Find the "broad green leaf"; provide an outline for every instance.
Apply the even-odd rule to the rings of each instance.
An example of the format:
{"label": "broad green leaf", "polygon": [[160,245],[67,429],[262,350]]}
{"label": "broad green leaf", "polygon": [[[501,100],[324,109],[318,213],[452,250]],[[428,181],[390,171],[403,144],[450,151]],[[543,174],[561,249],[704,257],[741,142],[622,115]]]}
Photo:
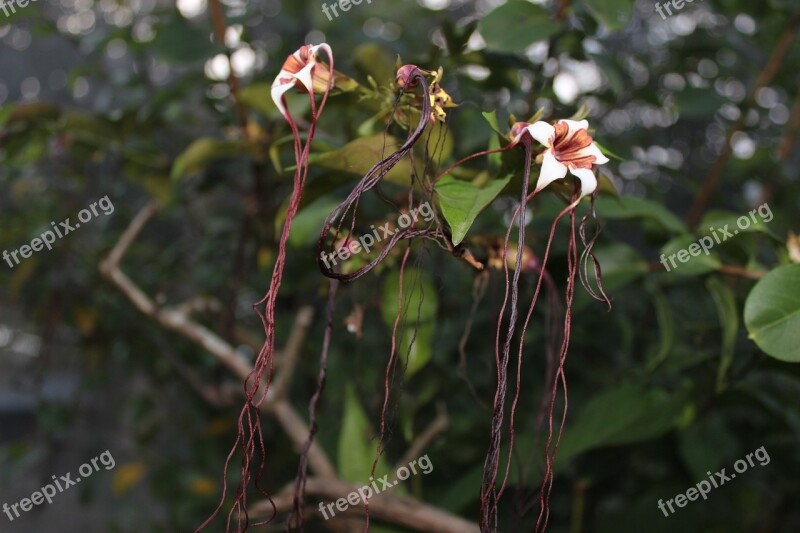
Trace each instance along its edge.
{"label": "broad green leaf", "polygon": [[[429,277],[421,272],[406,270],[403,279],[402,310],[401,320],[398,329],[398,341],[397,352],[400,361],[407,361],[406,378],[410,377],[426,365],[431,360],[434,329],[438,305],[438,295],[435,287]],[[393,272],[388,275],[385,283],[382,309],[384,321],[389,328],[393,328],[400,309],[400,298],[399,294],[400,280],[399,272]]]}
{"label": "broad green leaf", "polygon": [[720,321],[722,332],[721,350],[716,385],[717,392],[721,392],[727,387],[726,377],[734,356],[735,345],[739,327],[739,320],[735,296],[730,288],[718,277],[711,277],[706,281],[706,286],[711,294],[716,305]]}
{"label": "broad green leaf", "polygon": [[743,233],[762,233],[768,236],[776,243],[783,244],[783,240],[768,227],[773,218],[772,212],[768,205],[765,204],[755,209],[755,213],[748,212],[741,215],[726,211],[711,211],[704,216],[698,228],[699,233],[703,235],[716,235],[720,241],[730,240],[722,230],[725,230],[733,236]]}
{"label": "broad green leaf", "polygon": [[511,176],[492,181],[483,188],[479,188],[469,182],[455,179],[450,176],[445,176],[438,181],[435,186],[441,210],[451,229],[453,245],[457,245],[462,242],[477,217],[497,196],[510,181]]}
{"label": "broad green leaf", "polygon": [[208,137],[203,137],[192,142],[176,159],[173,165],[171,175],[172,179],[179,179],[195,173],[199,171],[211,161],[216,159],[249,153],[249,147],[246,143],[239,141],[223,141]]}
{"label": "broad green leaf", "polygon": [[668,242],[661,250],[661,260],[667,272],[688,276],[699,276],[718,269],[723,265],[717,253],[710,249],[707,255],[703,250],[696,237],[692,235],[683,235]]}
{"label": "broad green leaf", "polygon": [[[373,441],[367,417],[360,403],[354,386],[348,382],[346,389],[344,411],[338,445],[338,472],[343,480],[361,485],[368,483],[376,452],[376,441]],[[389,473],[389,469],[386,463],[385,456],[380,457],[375,473],[379,476]]]}
{"label": "broad green leaf", "polygon": [[676,427],[684,416],[688,405],[684,392],[673,392],[631,384],[625,384],[602,393],[590,400],[566,430],[561,443],[556,461],[563,465],[578,454],[594,448],[644,441],[657,437]]}
{"label": "broad green leaf", "polygon": [[511,0],[497,8],[481,19],[478,27],[490,50],[521,54],[531,44],[549,38],[561,29],[561,25],[551,19],[549,12],[542,7],[533,4],[525,0]]}
{"label": "broad green leaf", "polygon": [[[400,144],[394,137],[379,134],[368,137],[356,139],[348,143],[341,148],[310,157],[311,165],[345,172],[358,176],[362,176],[384,157],[390,154],[399,148]],[[411,166],[408,158],[403,158],[390,170],[384,179],[394,183],[408,184],[410,180]]]}
{"label": "broad green leaf", "polygon": [[787,265],[772,271],[757,283],[748,296],[744,311],[745,322],[750,338],[767,354],[782,361],[791,362],[800,362],[800,265]]}
{"label": "broad green leaf", "polygon": [[657,223],[664,229],[671,233],[680,234],[686,231],[682,222],[678,217],[659,203],[642,198],[627,196],[618,199],[603,197],[598,198],[596,202],[597,211],[602,219],[610,220],[615,219],[649,219]]}
{"label": "broad green leaf", "polygon": [[606,26],[612,31],[616,31],[625,28],[632,19],[634,0],[583,0],[583,3],[595,19]]}

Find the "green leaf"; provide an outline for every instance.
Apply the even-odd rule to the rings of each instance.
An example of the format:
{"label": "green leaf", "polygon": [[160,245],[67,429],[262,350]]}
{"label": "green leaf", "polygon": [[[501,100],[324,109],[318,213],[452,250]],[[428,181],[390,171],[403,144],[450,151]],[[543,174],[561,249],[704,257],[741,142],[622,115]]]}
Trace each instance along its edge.
{"label": "green leaf", "polygon": [[490,112],[482,112],[482,115],[493,130],[499,135],[503,136],[504,134],[501,132],[499,124],[497,120],[496,111]]}
{"label": "green leaf", "polygon": [[669,232],[677,234],[685,233],[684,225],[678,217],[659,203],[642,198],[627,196],[619,199],[604,197],[598,198],[596,202],[597,211],[603,219],[648,219],[653,221]]}
{"label": "green leaf", "polygon": [[249,153],[249,146],[245,143],[241,141],[222,141],[209,137],[203,137],[192,142],[176,159],[173,165],[171,175],[173,180],[182,178],[198,172],[210,162],[216,159]]}
{"label": "green leaf", "polygon": [[457,245],[462,242],[477,217],[497,196],[510,181],[511,175],[504,178],[490,181],[484,188],[479,188],[469,182],[455,179],[450,176],[443,177],[436,183],[435,188],[438,195],[439,204],[443,214],[451,229],[453,245]]}
{"label": "green leaf", "polygon": [[[292,222],[292,229],[288,241],[291,246],[298,247],[309,246],[317,242],[322,227],[327,217],[339,205],[339,200],[330,195],[319,198],[305,206],[297,213]],[[288,197],[276,216],[275,231],[277,241],[281,232],[289,202]]]}
{"label": "green leaf", "polygon": [[[749,213],[738,216],[734,213],[720,210],[710,212],[705,215],[698,227],[698,231],[703,235],[713,235],[715,232],[722,240],[723,236],[720,230],[725,229],[734,235],[741,233],[761,233],[770,237],[773,241],[782,245],[784,241],[771,230],[768,225],[767,218],[772,222],[772,212],[768,205],[766,204],[754,210],[755,223]],[[767,207],[767,213],[758,210],[765,206]],[[742,220],[741,226],[737,221],[744,218],[748,221]]]}
{"label": "green leaf", "polygon": [[744,311],[744,317],[749,336],[764,352],[777,359],[788,362],[800,362],[800,265],[787,265],[772,271],[757,283],[748,296]]}
{"label": "green leaf", "polygon": [[617,31],[626,27],[632,19],[633,11],[633,0],[583,0],[583,3],[587,9],[596,20],[607,27],[611,31]]}
{"label": "green leaf", "polygon": [[[699,276],[718,269],[723,265],[717,254],[711,249],[707,255],[697,243],[697,238],[692,235],[683,235],[670,241],[661,249],[661,253],[664,258],[665,267],[668,272],[686,276]],[[685,258],[686,262],[681,261],[681,257]],[[691,254],[694,250],[698,255]]]}
{"label": "green leaf", "polygon": [[[431,360],[434,329],[438,306],[438,295],[435,287],[428,276],[420,272],[407,271],[403,279],[402,312],[400,324],[398,328],[398,341],[397,352],[401,361],[407,361],[405,376],[409,378],[426,365]],[[382,309],[384,321],[388,327],[393,328],[400,309],[399,295],[400,277],[399,272],[393,272],[388,275],[385,283]]]}
{"label": "green leaf", "polygon": [[563,465],[571,458],[578,454],[594,448],[645,441],[659,436],[674,428],[684,416],[689,405],[683,392],[672,392],[630,384],[623,384],[592,398],[581,411],[564,434],[557,458],[558,462]]}
{"label": "green leaf", "polygon": [[716,384],[716,392],[722,392],[726,387],[726,377],[734,356],[735,345],[739,327],[739,320],[735,297],[732,290],[718,277],[711,277],[707,280],[706,285],[714,300],[717,308],[722,330],[721,355]]}
{"label": "green leaf", "polygon": [[[384,157],[399,148],[400,144],[394,137],[379,134],[351,141],[341,148],[310,157],[311,165],[349,173],[358,176],[362,176]],[[408,184],[410,180],[411,166],[408,158],[402,158],[389,172],[384,179],[391,182],[402,184]]]}
{"label": "green leaf", "polygon": [[647,272],[648,268],[645,260],[631,247],[623,243],[614,243],[604,246],[598,246],[594,251],[602,270],[604,287],[610,290],[620,288],[632,282]]}
{"label": "green leaf", "polygon": [[11,103],[0,107],[0,129],[2,129],[4,125],[8,122],[17,106],[16,104]]}
{"label": "green leaf", "polygon": [[[372,442],[372,437],[367,417],[359,402],[358,396],[353,385],[348,383],[346,388],[344,412],[342,422],[338,448],[338,471],[342,479],[361,485],[368,483],[376,451],[375,446]],[[376,476],[387,474],[389,470],[384,455],[380,457],[376,469]]]}
{"label": "green leaf", "polygon": [[659,343],[658,348],[654,356],[649,359],[647,366],[648,371],[652,371],[666,361],[672,349],[675,338],[675,327],[673,315],[669,306],[667,299],[658,285],[652,283],[647,286],[647,292],[651,297],[656,313],[659,330]]}
{"label": "green leaf", "polygon": [[525,0],[509,0],[508,2],[494,10],[480,20],[479,30],[486,42],[489,49],[499,51],[520,54],[531,44],[549,38],[561,29],[561,25],[551,19],[548,11],[542,7],[533,4]]}

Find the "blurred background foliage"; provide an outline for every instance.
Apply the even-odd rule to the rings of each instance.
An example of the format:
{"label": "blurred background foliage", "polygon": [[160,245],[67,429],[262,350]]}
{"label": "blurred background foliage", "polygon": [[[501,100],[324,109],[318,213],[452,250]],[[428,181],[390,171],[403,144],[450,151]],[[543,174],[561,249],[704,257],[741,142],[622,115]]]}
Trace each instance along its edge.
{"label": "blurred background foliage", "polygon": [[[449,110],[445,144],[436,147],[441,167],[498,141],[481,112],[496,111],[501,133],[512,114],[522,120],[540,111],[550,121],[586,110],[595,140],[619,157],[601,170],[620,195],[603,194],[597,208],[606,228],[597,249],[613,312],[578,290],[568,371],[570,413],[558,460],[551,531],[797,531],[799,527],[800,325],[800,248],[790,232],[800,230],[797,131],[800,121],[800,52],[796,0],[690,2],[664,21],[649,0],[507,0],[371,0],[328,20],[318,0],[222,1],[227,23],[221,40],[205,0],[41,0],[0,19],[0,249],[14,250],[107,194],[115,209],[13,267],[0,265],[0,501],[17,501],[48,480],[109,448],[118,465],[55,503],[0,528],[15,531],[173,531],[191,531],[217,503],[222,462],[234,437],[238,406],[210,406],[185,377],[187,368],[206,386],[237,392],[240,384],[208,354],[143,316],[99,272],[98,265],[139,210],[151,199],[162,207],[127,254],[123,267],[162,306],[204,296],[218,303],[197,318],[252,359],[261,342],[261,328],[251,306],[266,291],[291,180],[290,132],[269,98],[269,87],[285,57],[304,42],[332,44],[337,68],[364,88],[333,96],[319,124],[307,191],[293,234],[278,316],[279,347],[302,305],[317,309],[290,392],[291,403],[302,413],[315,385],[327,282],[316,268],[314,246],[322,221],[392,140],[384,135],[396,58],[445,73],[443,86],[461,107]],[[502,299],[502,272],[494,271],[474,316],[464,372],[459,371],[459,343],[471,313],[476,272],[433,245],[415,244],[410,307],[422,309],[411,363],[390,411],[393,429],[386,456],[393,464],[443,408],[450,424],[425,450],[435,467],[430,475],[413,477],[404,490],[431,504],[475,521],[493,392],[495,322]],[[398,257],[391,254],[381,268],[342,290],[336,314],[327,389],[320,410],[319,441],[346,480],[362,484],[373,453],[396,300]],[[516,523],[510,517],[535,498],[541,451],[534,448],[535,420],[545,385],[543,314],[538,311],[526,342],[512,487],[501,505],[501,531],[531,530],[535,512]],[[454,174],[477,200],[489,188],[494,201],[475,221],[465,220],[464,244],[485,260],[487,243],[503,235],[521,176],[500,173],[499,161],[475,161]],[[715,247],[712,254],[665,273],[658,256],[674,252],[766,202],[775,217]],[[763,445],[771,459],[666,519],[656,506]],[[275,491],[294,478],[297,456],[291,441],[268,421],[268,487]],[[539,254],[561,200],[551,193],[536,202],[527,232],[534,253]],[[361,207],[362,230],[398,216],[375,196]],[[400,202],[408,190],[410,165],[388,177],[381,193]],[[562,228],[549,269],[561,288],[566,280],[566,231]],[[713,175],[720,179],[688,227],[683,221]],[[309,115],[303,97],[290,97],[295,113]],[[536,285],[530,273],[522,282],[524,303]],[[406,132],[394,124],[388,134],[402,140]],[[231,66],[239,97],[231,96]],[[379,531],[403,531],[384,523]]]}

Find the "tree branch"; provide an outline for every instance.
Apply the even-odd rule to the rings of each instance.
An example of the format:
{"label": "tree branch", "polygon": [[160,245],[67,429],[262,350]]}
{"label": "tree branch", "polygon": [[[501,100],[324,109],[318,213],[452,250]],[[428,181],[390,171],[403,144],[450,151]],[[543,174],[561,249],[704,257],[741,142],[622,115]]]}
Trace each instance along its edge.
{"label": "tree branch", "polygon": [[[380,493],[369,498],[369,509],[371,517],[403,526],[413,530],[429,533],[478,533],[479,529],[476,524],[421,502],[415,498],[386,493]],[[351,493],[357,492],[358,487],[339,480],[308,478],[306,486],[306,495],[322,497],[330,502],[346,497]],[[291,489],[288,487],[272,499],[279,511],[292,509],[292,500]],[[266,516],[272,514],[272,507],[266,500],[255,504],[249,509],[253,517]],[[364,516],[363,502],[350,506],[344,514],[349,515],[355,514]]]}
{"label": "tree branch", "polygon": [[396,466],[395,470],[408,464],[422,455],[424,451],[438,435],[447,429],[449,425],[449,420],[444,403],[437,405],[437,415],[425,430],[417,436]]}

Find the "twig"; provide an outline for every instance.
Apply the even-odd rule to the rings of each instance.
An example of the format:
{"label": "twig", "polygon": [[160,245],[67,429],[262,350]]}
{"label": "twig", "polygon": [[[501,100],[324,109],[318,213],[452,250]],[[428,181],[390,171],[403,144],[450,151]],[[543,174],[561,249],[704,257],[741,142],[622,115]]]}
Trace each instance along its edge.
{"label": "twig", "polygon": [[[429,533],[478,533],[479,529],[476,524],[424,503],[414,498],[387,493],[381,493],[369,498],[370,516],[382,520],[403,526],[413,530]],[[306,493],[333,502],[357,491],[359,487],[336,479],[308,478],[306,486]],[[272,507],[267,501],[261,501],[249,508],[253,517],[271,515]],[[280,494],[272,498],[275,503],[290,509],[292,505],[292,495],[287,492],[285,498]],[[363,502],[351,506],[343,513],[350,515],[356,513],[360,516],[364,514]],[[335,506],[336,517],[341,516]]]}
{"label": "twig", "polygon": [[437,415],[434,419],[424,431],[416,437],[394,470],[407,465],[412,461],[417,459],[436,437],[448,428],[449,424],[449,419],[444,405],[440,403],[437,407]]}
{"label": "twig", "polygon": [[[767,273],[766,271],[756,270],[752,270],[736,265],[722,265],[716,269],[719,273],[758,280],[764,277]],[[654,272],[664,270],[664,266],[659,262],[653,262],[648,264],[648,272]]]}
{"label": "twig", "polygon": [[[145,224],[157,210],[156,204],[151,202],[136,215],[108,256],[100,264],[100,272],[129,298],[136,308],[154,320],[166,329],[177,332],[209,352],[240,379],[246,381],[252,367],[236,352],[235,348],[200,324],[196,323],[183,311],[178,308],[159,308],[119,267],[120,261]],[[298,447],[302,445],[308,432],[307,426],[287,402],[281,401],[273,402],[274,395],[270,394],[262,406],[262,412],[273,415]],[[315,442],[309,452],[309,463],[317,474],[324,477],[335,477],[335,470],[324,451]]]}
{"label": "twig", "polygon": [[272,391],[274,399],[281,399],[286,397],[288,386],[294,374],[294,370],[300,354],[302,345],[312,321],[314,313],[313,307],[309,306],[304,306],[298,312],[296,316],[294,325],[280,358],[276,361],[276,365],[280,372],[276,377],[272,386]]}
{"label": "twig", "polygon": [[[119,265],[125,253],[146,223],[157,210],[156,203],[150,203],[137,214],[109,254],[100,264],[100,272],[123,292],[140,311],[167,329],[177,332],[209,352],[241,380],[247,379],[251,369],[249,364],[237,354],[235,348],[201,325],[193,321],[186,311],[187,307],[160,308],[131,280],[121,270]],[[371,502],[370,508],[374,516],[412,529],[429,532],[452,533],[478,533],[477,525],[445,511],[428,505],[414,498],[385,494]],[[346,496],[357,488],[338,479],[336,472],[324,450],[316,443],[312,443],[308,452],[308,462],[318,477],[307,479],[307,494],[320,496],[334,500]],[[261,408],[262,412],[274,417],[298,450],[306,441],[310,429],[284,397],[276,397],[274,387]],[[295,328],[284,353],[283,371],[296,363],[304,331],[310,318],[301,311],[295,323]],[[253,514],[271,514],[273,508],[266,500],[254,505]],[[352,510],[361,513],[360,507]],[[291,507],[291,495],[287,504]],[[430,427],[424,434],[431,433]]]}

